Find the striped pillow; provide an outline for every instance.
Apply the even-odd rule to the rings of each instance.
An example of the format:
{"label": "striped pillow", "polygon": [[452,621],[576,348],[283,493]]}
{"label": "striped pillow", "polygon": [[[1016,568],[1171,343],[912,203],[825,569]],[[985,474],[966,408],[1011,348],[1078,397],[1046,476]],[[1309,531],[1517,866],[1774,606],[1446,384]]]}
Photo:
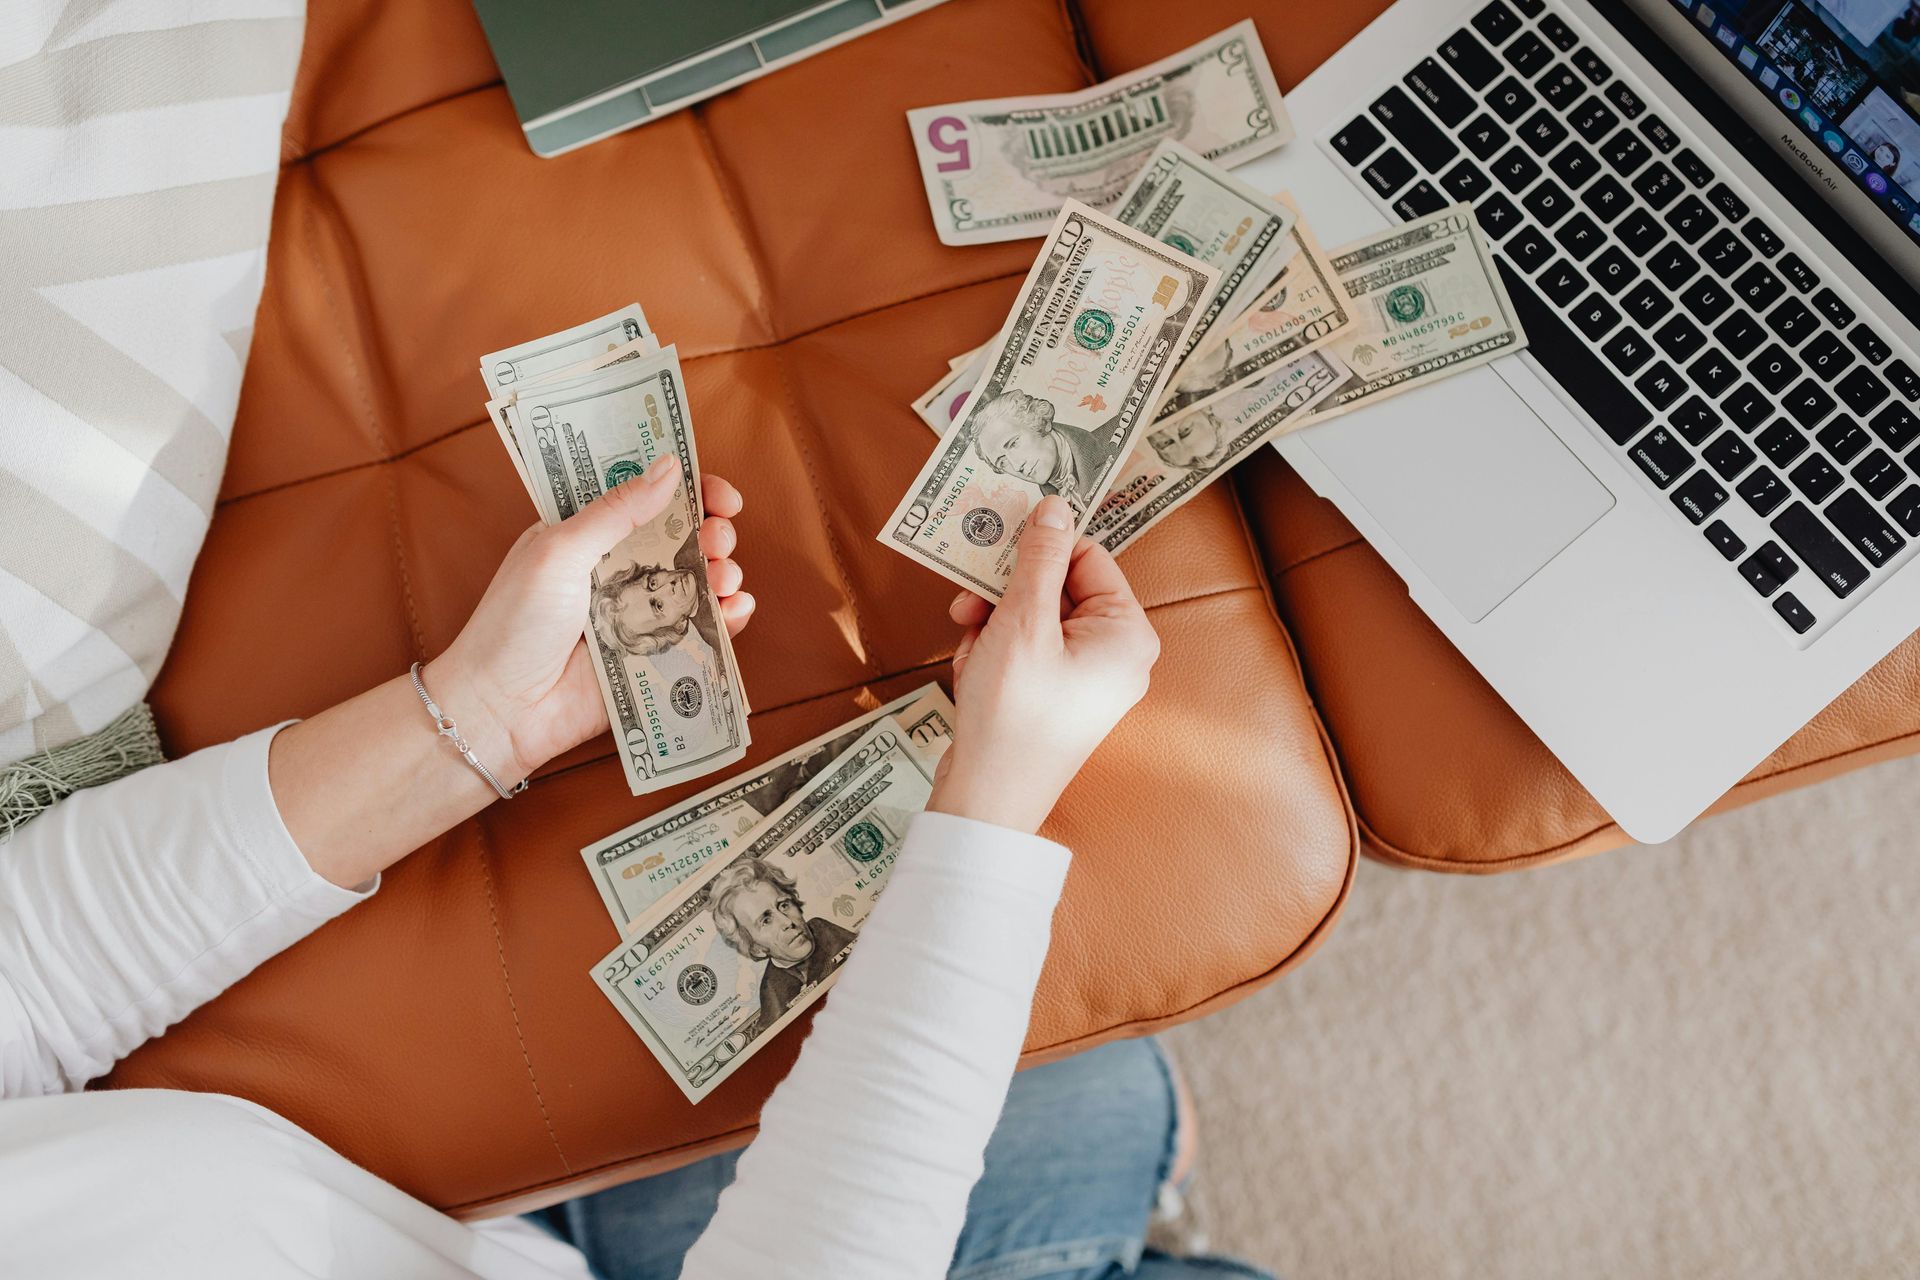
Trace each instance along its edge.
{"label": "striped pillow", "polygon": [[280,139],[304,27],[302,0],[8,0],[0,20],[0,357],[0,767],[99,731],[143,700],[176,628],[187,580],[213,511],[262,282]]}

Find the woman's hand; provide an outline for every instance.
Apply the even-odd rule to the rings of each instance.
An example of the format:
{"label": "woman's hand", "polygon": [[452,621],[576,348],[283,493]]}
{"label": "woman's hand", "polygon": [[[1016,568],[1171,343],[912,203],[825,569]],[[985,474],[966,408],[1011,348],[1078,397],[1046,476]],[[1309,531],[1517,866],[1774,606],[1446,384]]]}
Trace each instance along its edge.
{"label": "woman's hand", "polygon": [[[532,526],[511,548],[460,635],[422,673],[427,686],[473,744],[476,752],[508,786],[560,753],[607,729],[608,719],[582,634],[589,612],[590,574],[599,561],[635,528],[656,516],[671,500],[679,480],[679,462],[670,456],[556,526]],[[706,514],[699,540],[729,635],[744,628],[756,603],[742,588],[743,570],[730,558],[737,540],[731,520],[744,506],[740,493],[724,479],[706,474],[701,481]]]}
{"label": "woman's hand", "polygon": [[1147,690],[1149,672],[1159,653],[1159,640],[1111,555],[1089,538],[1073,539],[1070,509],[1061,498],[1047,497],[1034,509],[1021,539],[1013,576],[998,607],[969,591],[956,598],[949,612],[966,629],[954,657],[957,722],[953,743],[940,763],[928,808],[1028,832],[1036,831],[1088,756]]}

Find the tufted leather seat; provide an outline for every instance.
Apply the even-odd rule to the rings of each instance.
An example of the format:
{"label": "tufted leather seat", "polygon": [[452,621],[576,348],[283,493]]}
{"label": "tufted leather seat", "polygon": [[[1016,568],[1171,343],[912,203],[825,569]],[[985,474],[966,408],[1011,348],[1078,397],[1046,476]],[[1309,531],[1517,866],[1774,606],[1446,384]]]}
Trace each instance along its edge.
{"label": "tufted leather seat", "polygon": [[[467,0],[313,0],[278,197],[266,283],[220,503],[154,703],[173,754],[318,709],[389,677],[447,644],[531,511],[482,413],[478,354],[638,299],[685,362],[703,461],[748,494],[740,554],[761,609],[739,645],[759,761],[926,679],[950,680],[949,584],[876,545],[873,534],[929,450],[930,436],[904,406],[958,352],[992,335],[1032,257],[1032,242],[950,250],[935,240],[902,114],[914,104],[1078,87],[1093,80],[1074,15],[1053,0],[959,0],[684,112],[551,162],[528,153]],[[272,962],[126,1061],[108,1083],[225,1091],[260,1101],[426,1201],[466,1215],[524,1208],[662,1169],[748,1138],[761,1101],[790,1067],[803,1035],[785,1034],[698,1108],[689,1106],[584,975],[616,939],[576,854],[580,845],[713,782],[634,799],[604,737],[546,768],[531,792],[437,839],[390,872],[378,896]],[[1126,566],[1165,643],[1152,694],[1092,761],[1047,828],[1077,851],[1028,1038],[1030,1060],[1196,1016],[1270,980],[1324,937],[1347,892],[1358,842],[1350,807],[1230,485],[1210,491],[1127,554]],[[1268,42],[1287,81],[1307,68],[1275,30]],[[1151,56],[1117,51],[1108,73]]]}

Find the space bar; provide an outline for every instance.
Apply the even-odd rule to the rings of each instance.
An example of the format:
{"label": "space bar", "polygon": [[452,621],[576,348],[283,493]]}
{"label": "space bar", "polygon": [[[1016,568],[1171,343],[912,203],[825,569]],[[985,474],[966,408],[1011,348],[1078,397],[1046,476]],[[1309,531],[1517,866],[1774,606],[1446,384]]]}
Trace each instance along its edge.
{"label": "space bar", "polygon": [[1625,446],[1650,422],[1653,415],[1575,331],[1503,260],[1495,259],[1528,340],[1527,350],[1544,366],[1549,374],[1585,409],[1616,444]]}

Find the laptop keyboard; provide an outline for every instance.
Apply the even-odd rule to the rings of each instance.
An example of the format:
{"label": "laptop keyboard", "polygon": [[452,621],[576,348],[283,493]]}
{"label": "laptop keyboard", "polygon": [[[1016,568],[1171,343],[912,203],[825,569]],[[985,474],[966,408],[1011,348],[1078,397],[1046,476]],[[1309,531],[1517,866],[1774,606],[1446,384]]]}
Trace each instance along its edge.
{"label": "laptop keyboard", "polygon": [[1538,0],[1493,0],[1324,141],[1339,161],[1400,218],[1408,221],[1460,200],[1473,202],[1537,361],[1581,403],[1646,484],[1668,497],[1677,517],[1732,567],[1792,634],[1810,641],[1907,559],[1920,529],[1920,378],[1809,258],[1755,211],[1761,203],[1716,169],[1707,147],[1683,135],[1593,48],[1571,19]]}

